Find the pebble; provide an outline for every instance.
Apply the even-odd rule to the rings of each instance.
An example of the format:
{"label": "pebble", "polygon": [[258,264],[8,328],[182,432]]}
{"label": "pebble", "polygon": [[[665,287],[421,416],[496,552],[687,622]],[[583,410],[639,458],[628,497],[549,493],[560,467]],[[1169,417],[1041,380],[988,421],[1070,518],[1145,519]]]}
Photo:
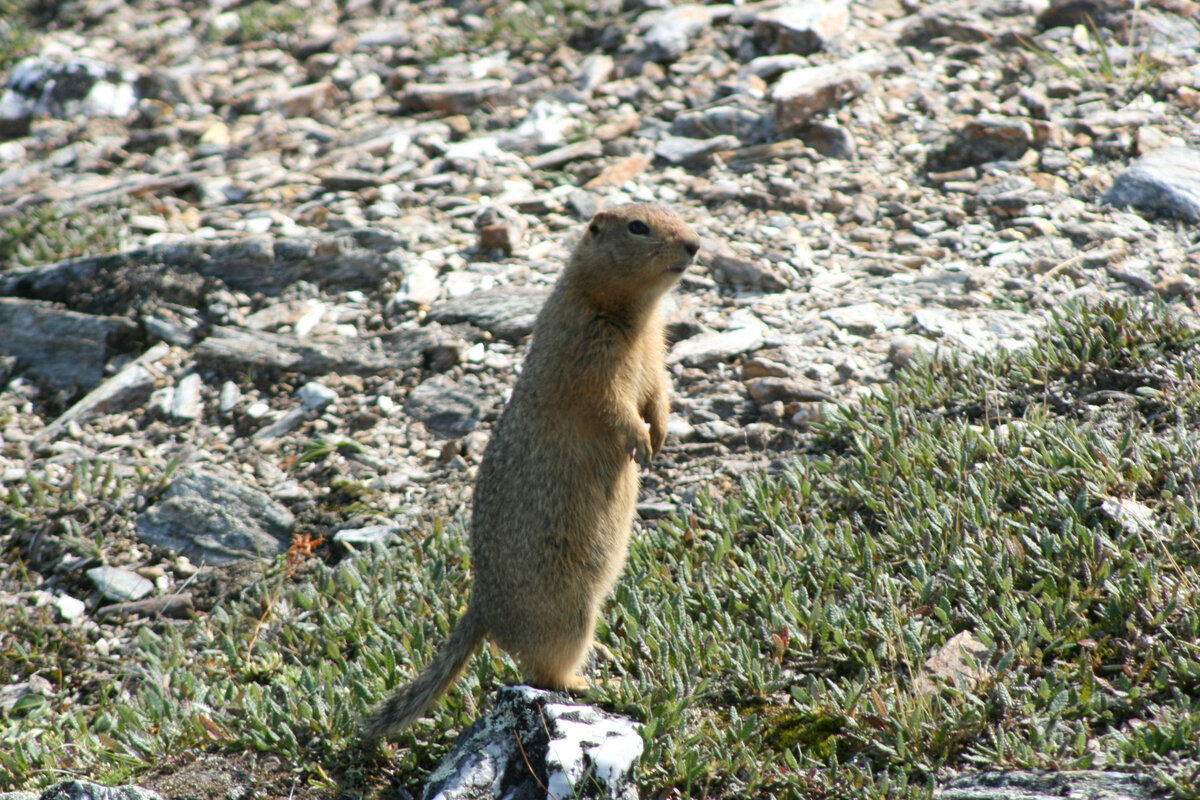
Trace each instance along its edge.
{"label": "pebble", "polygon": [[132,571],[109,566],[101,566],[87,570],[86,575],[106,599],[121,602],[135,601],[145,597],[154,591],[154,584]]}

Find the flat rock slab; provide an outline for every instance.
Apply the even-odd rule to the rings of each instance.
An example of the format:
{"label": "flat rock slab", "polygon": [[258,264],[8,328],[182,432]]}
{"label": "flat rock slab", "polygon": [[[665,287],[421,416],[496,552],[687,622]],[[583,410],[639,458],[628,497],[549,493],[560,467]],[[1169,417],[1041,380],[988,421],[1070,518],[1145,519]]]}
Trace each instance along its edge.
{"label": "flat rock slab", "polygon": [[1200,151],[1188,148],[1173,147],[1153,151],[1132,162],[1130,166],[1116,177],[1113,185],[1103,197],[1103,202],[1118,207],[1131,207],[1193,222],[1200,221]]}
{"label": "flat rock slab", "polygon": [[287,550],[294,518],[288,510],[264,493],[222,472],[194,468],[186,471],[172,483],[160,500],[137,518],[136,528],[139,538],[150,544],[167,548],[186,556],[196,564],[222,564],[243,559],[258,558],[269,559]]}
{"label": "flat rock slab", "polygon": [[229,326],[215,326],[209,336],[196,347],[196,356],[202,360],[229,364],[271,368],[285,371],[316,375],[331,373],[374,374],[390,368],[405,367],[408,363],[396,363],[378,344],[370,341],[301,338],[293,335],[250,330]]}
{"label": "flat rock slab", "polygon": [[518,288],[506,287],[501,289],[485,290],[435,304],[426,317],[431,321],[447,325],[465,322],[487,331],[497,338],[516,342],[532,333],[534,321],[548,294],[547,290],[535,288]]}
{"label": "flat rock slab", "polygon": [[644,747],[636,722],[586,705],[568,703],[564,695],[524,686],[502,688],[494,710],[461,733],[449,755],[434,772],[422,796],[424,800],[532,800],[536,798],[611,798],[615,800],[638,800],[633,774]]}
{"label": "flat rock slab", "polygon": [[0,296],[0,354],[15,356],[19,366],[55,388],[93,387],[103,379],[105,363],[120,350],[119,341],[122,336],[131,336],[137,332],[137,326],[125,318],[85,314],[64,309],[48,303]]}
{"label": "flat rock slab", "polygon": [[1044,772],[1013,771],[1009,772],[989,772],[960,776],[934,792],[936,800],[1147,800],[1163,795],[1163,788],[1149,776],[1115,772],[1084,771]]}

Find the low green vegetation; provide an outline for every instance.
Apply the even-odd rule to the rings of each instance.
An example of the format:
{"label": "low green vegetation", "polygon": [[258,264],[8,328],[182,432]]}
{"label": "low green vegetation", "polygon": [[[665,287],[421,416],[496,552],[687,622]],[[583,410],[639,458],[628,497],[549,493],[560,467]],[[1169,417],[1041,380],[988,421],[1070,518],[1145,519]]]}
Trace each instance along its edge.
{"label": "low green vegetation", "polygon": [[[599,671],[618,680],[596,692],[597,701],[643,721],[647,747],[640,773],[648,797],[924,797],[941,769],[1121,767],[1156,774],[1180,798],[1200,798],[1200,598],[1197,478],[1200,474],[1200,338],[1163,308],[1109,304],[1068,310],[1028,352],[977,360],[939,360],[917,367],[825,422],[784,474],[754,478],[732,499],[701,498],[687,513],[636,536],[626,570],[599,637],[617,656]],[[356,721],[424,664],[466,606],[469,556],[461,524],[416,533],[391,549],[312,568],[285,558],[245,597],[189,621],[142,623],[122,650],[97,651],[108,623],[87,634],[28,604],[0,607],[0,668],[18,679],[45,678],[53,691],[0,713],[0,788],[40,785],[80,771],[94,778],[134,779],[166,754],[193,748],[229,753],[263,751],[284,757],[308,792],[376,793],[395,783],[415,789],[498,685],[517,677],[506,656],[486,647],[432,716],[403,734],[389,752],[361,750]],[[959,680],[927,675],[926,660],[957,634],[968,634],[981,651]],[[6,499],[17,528],[28,530],[54,501],[25,488]],[[115,488],[101,486],[107,506],[124,502]]]}
{"label": "low green vegetation", "polygon": [[69,258],[110,253],[120,249],[127,227],[122,211],[116,207],[76,213],[65,213],[51,204],[44,204],[24,211],[0,222],[0,269],[51,263]]}

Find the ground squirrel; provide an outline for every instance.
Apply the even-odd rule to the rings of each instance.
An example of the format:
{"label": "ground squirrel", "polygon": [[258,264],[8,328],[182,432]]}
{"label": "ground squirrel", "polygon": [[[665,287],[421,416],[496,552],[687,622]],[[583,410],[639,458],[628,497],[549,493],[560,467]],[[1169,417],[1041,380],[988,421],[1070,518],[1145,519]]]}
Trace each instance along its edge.
{"label": "ground squirrel", "polygon": [[598,608],[613,586],[625,561],[639,486],[638,465],[645,466],[664,444],[669,408],[663,323],[657,309],[661,297],[674,285],[699,250],[700,239],[680,217],[662,206],[636,203],[602,211],[592,219],[537,318],[521,374],[482,458],[475,487],[471,523],[473,587],[468,609],[434,659],[414,681],[380,706],[365,725],[364,738],[373,742],[414,722],[457,678],[486,634],[519,661],[531,685],[582,692],[588,685],[579,672],[591,651]]}

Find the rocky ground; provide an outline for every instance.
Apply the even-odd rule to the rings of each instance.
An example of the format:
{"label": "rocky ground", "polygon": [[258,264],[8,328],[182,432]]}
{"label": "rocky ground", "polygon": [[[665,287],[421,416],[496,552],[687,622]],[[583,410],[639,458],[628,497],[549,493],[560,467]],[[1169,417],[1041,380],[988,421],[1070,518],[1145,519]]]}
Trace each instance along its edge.
{"label": "rocky ground", "polygon": [[[1200,155],[1199,6],[1190,0],[1161,0],[1134,6],[1108,0],[792,2],[669,6],[664,3],[203,3],[83,1],[59,5],[6,3],[0,131],[0,421],[0,546],[38,580],[0,584],[0,603],[58,602],[64,616],[103,618],[110,603],[151,603],[128,613],[160,612],[187,582],[201,611],[242,579],[231,566],[206,584],[195,576],[251,551],[338,557],[331,541],[411,534],[463,515],[475,466],[518,367],[534,314],[582,223],[604,204],[653,200],[674,206],[705,237],[700,263],[669,300],[674,435],[646,478],[641,517],[650,521],[705,492],[721,495],[749,471],[787,462],[831,404],[848,403],[922,353],[1016,347],[1068,300],[1111,295],[1166,300],[1191,315],[1200,267]],[[79,483],[79,465],[100,463],[109,481],[148,481],[135,508],[79,501],[32,527],[13,501],[32,485],[70,493]],[[259,538],[180,538],[189,514],[214,518],[217,507],[243,509],[261,527]]]}

